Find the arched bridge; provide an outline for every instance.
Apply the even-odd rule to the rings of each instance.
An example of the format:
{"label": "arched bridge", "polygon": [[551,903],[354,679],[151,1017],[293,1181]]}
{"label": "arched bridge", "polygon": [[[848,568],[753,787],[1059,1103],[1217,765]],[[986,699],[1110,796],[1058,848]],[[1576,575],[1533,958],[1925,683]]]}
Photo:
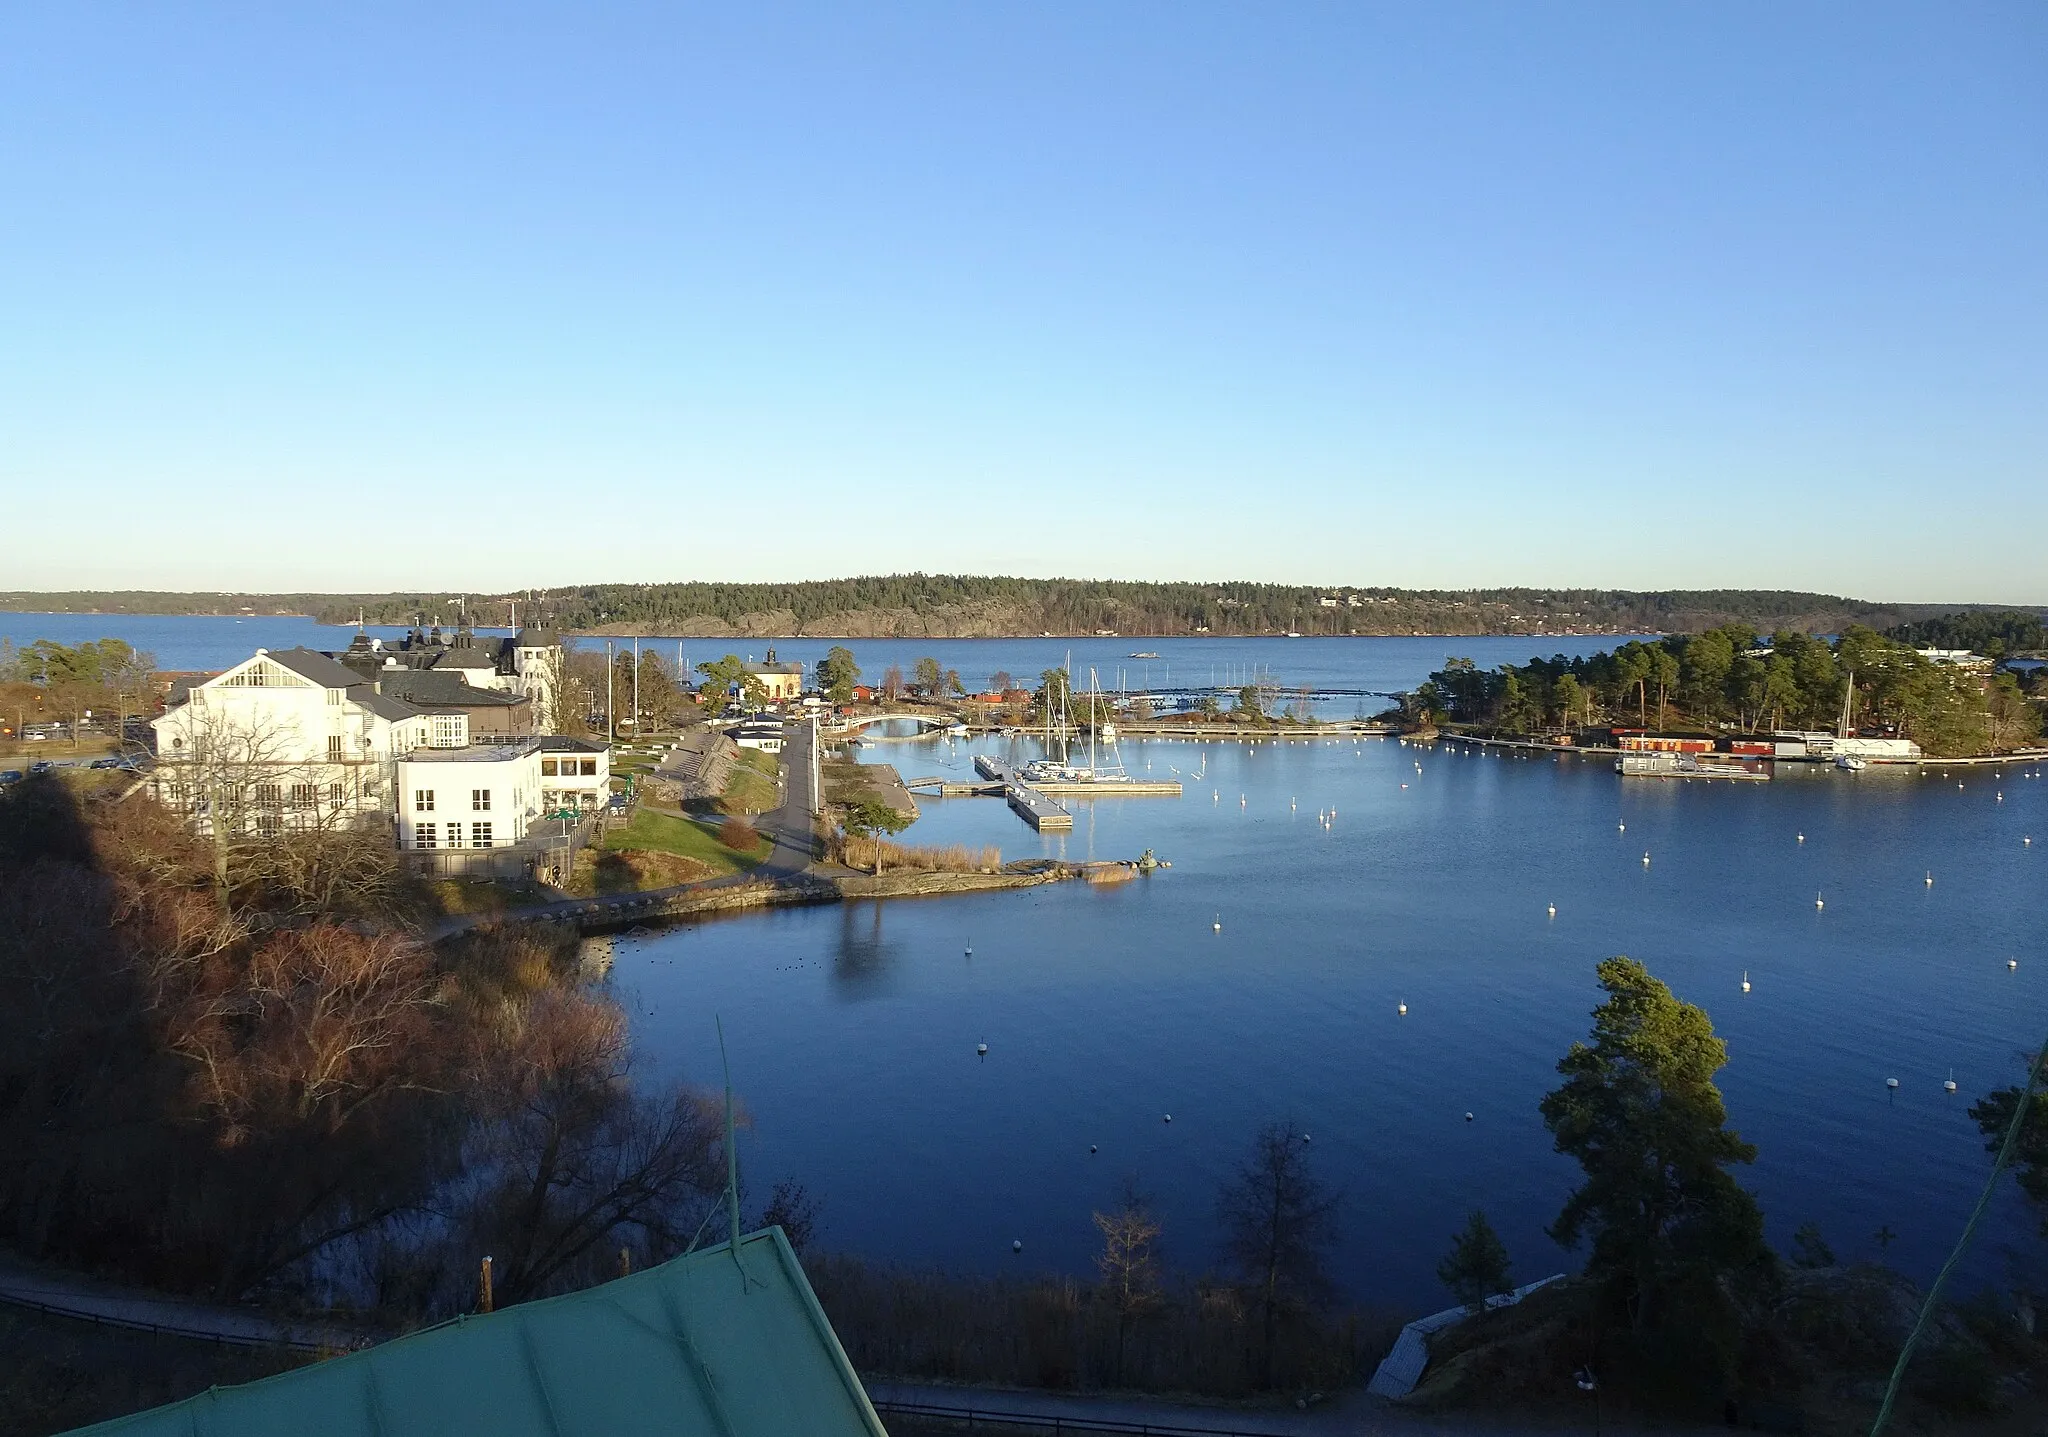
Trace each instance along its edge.
{"label": "arched bridge", "polygon": [[919,737],[930,732],[947,730],[955,726],[959,720],[949,714],[936,714],[926,711],[887,711],[836,720],[831,726],[823,728],[823,732],[833,736],[846,736],[876,724],[905,721],[916,722],[920,730]]}

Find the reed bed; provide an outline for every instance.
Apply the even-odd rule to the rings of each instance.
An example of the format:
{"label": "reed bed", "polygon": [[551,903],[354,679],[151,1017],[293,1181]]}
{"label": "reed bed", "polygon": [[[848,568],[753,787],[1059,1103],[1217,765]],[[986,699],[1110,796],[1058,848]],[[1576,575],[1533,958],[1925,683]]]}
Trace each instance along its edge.
{"label": "reed bed", "polygon": [[998,845],[974,847],[963,844],[920,846],[841,834],[833,839],[834,858],[848,866],[870,872],[874,871],[878,850],[884,871],[959,872],[986,873],[998,871],[1004,862]]}

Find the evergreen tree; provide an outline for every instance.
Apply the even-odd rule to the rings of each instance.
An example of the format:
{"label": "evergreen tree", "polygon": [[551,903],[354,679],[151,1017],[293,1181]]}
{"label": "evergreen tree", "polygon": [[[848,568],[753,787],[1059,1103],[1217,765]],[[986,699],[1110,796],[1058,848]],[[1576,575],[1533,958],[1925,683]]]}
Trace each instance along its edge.
{"label": "evergreen tree", "polygon": [[1509,1285],[1510,1263],[1507,1251],[1482,1209],[1470,1213],[1466,1227],[1454,1238],[1450,1251],[1437,1267],[1438,1278],[1469,1311],[1479,1311],[1487,1297],[1506,1291]]}
{"label": "evergreen tree", "polygon": [[1737,1326],[1721,1281],[1730,1274],[1767,1273],[1772,1263],[1758,1206],[1727,1169],[1754,1160],[1755,1149],[1727,1127],[1724,1102],[1712,1079],[1726,1061],[1726,1050],[1703,1010],[1679,1000],[1637,960],[1615,956],[1596,970],[1607,1000],[1595,1009],[1591,1043],[1576,1043],[1557,1066],[1566,1082],[1543,1099],[1540,1108],[1558,1151],[1578,1160],[1586,1176],[1549,1230],[1568,1249],[1591,1240],[1586,1275],[1600,1285],[1610,1315],[1624,1320],[1629,1332],[1678,1362],[1718,1361],[1723,1377],[1733,1360]]}

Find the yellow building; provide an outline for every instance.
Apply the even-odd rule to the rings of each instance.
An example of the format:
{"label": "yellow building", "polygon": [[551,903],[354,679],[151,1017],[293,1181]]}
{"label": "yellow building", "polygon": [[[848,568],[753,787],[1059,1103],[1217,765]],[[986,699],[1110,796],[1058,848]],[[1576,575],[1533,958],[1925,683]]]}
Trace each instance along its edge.
{"label": "yellow building", "polygon": [[745,665],[746,672],[761,684],[770,703],[781,703],[800,697],[803,689],[803,665],[799,663],[778,663],[774,649],[769,648],[763,663],[749,663]]}

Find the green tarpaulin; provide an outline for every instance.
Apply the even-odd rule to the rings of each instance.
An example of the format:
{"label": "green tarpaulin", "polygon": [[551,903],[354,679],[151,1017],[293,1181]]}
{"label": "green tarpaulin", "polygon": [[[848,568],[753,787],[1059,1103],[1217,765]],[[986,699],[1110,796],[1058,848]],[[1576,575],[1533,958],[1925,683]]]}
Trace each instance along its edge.
{"label": "green tarpaulin", "polygon": [[251,1384],[227,1388],[79,1431],[141,1437],[433,1437],[486,1432],[498,1437],[618,1437],[657,1433],[685,1437],[887,1437],[780,1228],[743,1237],[737,1252],[723,1244],[591,1289],[462,1319]]}

